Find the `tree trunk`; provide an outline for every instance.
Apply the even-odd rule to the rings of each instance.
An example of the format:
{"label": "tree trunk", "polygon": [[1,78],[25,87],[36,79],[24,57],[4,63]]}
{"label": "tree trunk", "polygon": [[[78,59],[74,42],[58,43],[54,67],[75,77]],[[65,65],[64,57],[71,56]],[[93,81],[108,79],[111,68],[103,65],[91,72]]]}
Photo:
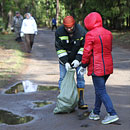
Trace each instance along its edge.
{"label": "tree trunk", "polygon": [[81,10],[84,4],[85,0],[81,0],[83,1],[79,4],[80,6],[80,8]]}
{"label": "tree trunk", "polygon": [[8,14],[8,28],[11,28],[13,18],[13,14],[11,10],[10,10]]}
{"label": "tree trunk", "polygon": [[59,21],[58,23],[59,13],[59,0],[57,0],[56,13],[57,27],[59,23]]}
{"label": "tree trunk", "polygon": [[4,17],[4,0],[2,0],[1,3],[1,11],[0,9],[1,12],[1,16]]}
{"label": "tree trunk", "polygon": [[129,18],[129,23],[128,21],[129,24],[129,28],[130,26],[130,15]]}
{"label": "tree trunk", "polygon": [[[127,28],[129,28],[130,26],[130,14],[128,14],[127,21]],[[129,5],[129,0],[127,0],[127,3],[126,4],[128,8],[130,8]]]}

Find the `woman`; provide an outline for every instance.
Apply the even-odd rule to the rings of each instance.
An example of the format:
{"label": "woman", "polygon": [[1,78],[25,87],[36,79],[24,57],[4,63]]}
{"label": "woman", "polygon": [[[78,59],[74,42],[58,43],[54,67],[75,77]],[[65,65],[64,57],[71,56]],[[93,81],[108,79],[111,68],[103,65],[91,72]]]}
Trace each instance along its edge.
{"label": "woman", "polygon": [[102,124],[108,124],[116,121],[120,118],[117,115],[116,111],[115,111],[111,100],[108,94],[107,93],[105,84],[108,78],[113,72],[113,66],[112,53],[111,55],[112,49],[112,42],[113,36],[112,38],[112,33],[104,28],[102,25],[102,19],[99,13],[95,12],[91,12],[93,13],[88,14],[84,20],[85,27],[90,31],[86,34],[85,41],[84,49],[82,59],[82,66],[79,71],[79,73],[84,74],[86,70],[85,69],[88,65],[88,76],[92,76],[93,83],[95,88],[95,106],[94,110],[90,113],[89,118],[89,119],[98,120],[100,119],[99,112],[100,114],[100,110],[102,103],[103,103],[105,107],[108,114],[102,121]]}
{"label": "woman", "polygon": [[26,13],[25,16],[26,17],[23,21],[21,29],[21,38],[24,34],[25,36],[25,46],[26,52],[30,53],[33,45],[34,39],[34,37],[37,33],[37,25],[34,19],[31,15],[30,13]]}

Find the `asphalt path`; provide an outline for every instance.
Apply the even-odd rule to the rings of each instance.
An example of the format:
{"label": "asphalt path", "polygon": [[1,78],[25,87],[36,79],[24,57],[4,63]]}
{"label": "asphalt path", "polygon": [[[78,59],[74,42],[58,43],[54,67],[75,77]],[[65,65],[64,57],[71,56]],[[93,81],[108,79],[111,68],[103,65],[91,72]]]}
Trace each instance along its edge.
{"label": "asphalt path", "polygon": [[[2,93],[9,87],[7,87],[0,91],[0,109],[9,111],[15,114],[22,116],[30,115],[34,117],[34,120],[24,124],[14,125],[0,124],[0,130],[85,130],[83,129],[92,130],[130,130],[130,52],[114,45],[113,42],[113,53],[114,69],[114,73],[110,77],[107,82],[107,90],[111,98],[118,115],[120,119],[117,123],[106,125],[101,125],[101,121],[106,115],[106,111],[103,104],[101,110],[101,120],[97,121],[89,120],[88,117],[81,120],[79,117],[79,114],[81,116],[85,111],[77,109],[73,112],[69,114],[56,114],[58,115],[53,114],[53,110],[55,107],[57,99],[58,91],[41,91],[32,93],[8,94]],[[34,43],[31,55],[27,59],[28,62],[24,63],[28,66],[23,72],[19,80],[29,80],[43,86],[58,86],[59,74],[59,70],[58,59],[55,50],[54,42],[55,38],[55,33],[50,30],[46,29],[40,29],[37,36],[35,38],[35,43]],[[93,110],[94,100],[94,90],[92,82],[91,76],[85,75],[85,102],[89,105],[89,110]],[[31,104],[35,101],[54,101],[54,103],[40,108],[33,108]]]}

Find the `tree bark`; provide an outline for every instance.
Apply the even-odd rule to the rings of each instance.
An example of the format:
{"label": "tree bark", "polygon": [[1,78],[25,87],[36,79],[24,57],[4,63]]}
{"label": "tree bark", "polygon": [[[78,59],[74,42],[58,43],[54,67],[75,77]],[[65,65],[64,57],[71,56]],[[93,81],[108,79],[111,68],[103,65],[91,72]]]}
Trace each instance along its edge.
{"label": "tree bark", "polygon": [[56,13],[57,27],[59,23],[58,19],[59,17],[59,0],[57,0]]}
{"label": "tree bark", "polygon": [[4,17],[4,0],[2,0],[1,3],[1,16]]}
{"label": "tree bark", "polygon": [[10,10],[8,14],[8,28],[11,28],[13,18],[13,14],[11,10]]}

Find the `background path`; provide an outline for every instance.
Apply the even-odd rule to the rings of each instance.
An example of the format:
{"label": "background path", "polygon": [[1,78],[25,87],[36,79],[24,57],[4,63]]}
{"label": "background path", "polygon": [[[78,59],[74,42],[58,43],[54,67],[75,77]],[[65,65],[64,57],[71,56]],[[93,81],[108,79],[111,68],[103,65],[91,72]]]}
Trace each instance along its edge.
{"label": "background path", "polygon": [[31,56],[30,56],[28,68],[23,73],[23,79],[28,79],[35,82],[39,84],[56,86],[59,78],[58,61],[58,59],[55,51],[54,40],[54,36],[55,32],[51,32],[50,30],[43,29],[45,30],[39,30],[39,32],[37,36],[36,35],[35,43],[33,47]]}

